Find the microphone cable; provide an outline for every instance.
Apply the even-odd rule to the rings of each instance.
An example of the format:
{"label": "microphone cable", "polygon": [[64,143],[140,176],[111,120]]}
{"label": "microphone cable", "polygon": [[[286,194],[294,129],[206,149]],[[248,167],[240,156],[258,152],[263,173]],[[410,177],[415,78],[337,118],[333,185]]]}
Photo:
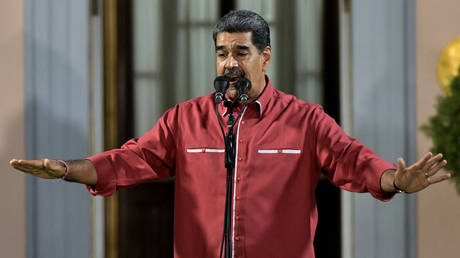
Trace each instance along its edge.
{"label": "microphone cable", "polygon": [[[230,213],[232,201],[231,202],[232,188],[232,175],[230,176],[228,166],[230,166],[233,174],[235,154],[232,153],[231,161],[228,160],[229,145],[228,140],[234,141],[234,139],[230,137],[227,138],[220,116],[218,107],[223,100],[225,105],[230,108],[231,114],[229,114],[229,120],[227,123],[228,130],[234,130],[235,125],[241,117],[246,107],[247,99],[247,93],[251,87],[250,81],[245,78],[240,79],[237,86],[244,86],[243,90],[239,89],[240,98],[242,99],[242,107],[239,111],[237,117],[234,121],[231,121],[233,114],[233,108],[239,106],[239,100],[232,102],[226,99],[224,94],[228,88],[229,82],[225,76],[220,76],[215,79],[214,86],[217,92],[215,98],[215,108],[217,120],[222,133],[225,145],[225,163],[227,170],[226,197],[225,209],[224,224],[220,253],[219,257],[222,258],[224,247],[224,241],[226,250],[225,254],[231,256],[231,246],[229,236],[231,229],[231,213]],[[224,257],[228,258],[232,257]]]}

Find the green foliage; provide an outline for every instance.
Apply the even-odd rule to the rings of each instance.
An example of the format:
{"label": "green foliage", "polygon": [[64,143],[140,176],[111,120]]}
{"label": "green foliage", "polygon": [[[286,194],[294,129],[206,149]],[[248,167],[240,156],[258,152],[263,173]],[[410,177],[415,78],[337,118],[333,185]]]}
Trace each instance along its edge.
{"label": "green foliage", "polygon": [[422,131],[432,138],[433,142],[433,146],[431,150],[434,154],[438,153],[442,153],[448,162],[444,168],[452,173],[452,179],[456,185],[457,193],[460,194],[460,68],[459,73],[453,80],[450,85],[451,93],[450,95],[442,96],[438,96],[436,108],[437,114],[429,118],[429,122],[421,127]]}

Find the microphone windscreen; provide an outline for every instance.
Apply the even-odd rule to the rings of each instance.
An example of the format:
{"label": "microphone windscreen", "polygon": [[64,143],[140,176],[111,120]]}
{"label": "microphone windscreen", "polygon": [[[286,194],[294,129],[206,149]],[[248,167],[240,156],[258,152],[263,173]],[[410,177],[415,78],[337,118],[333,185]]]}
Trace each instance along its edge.
{"label": "microphone windscreen", "polygon": [[244,78],[239,79],[237,86],[240,93],[248,93],[252,86],[251,81],[246,78],[242,77]]}
{"label": "microphone windscreen", "polygon": [[229,86],[229,79],[225,76],[219,76],[215,78],[214,83],[214,87],[216,91],[216,92],[225,93],[227,90]]}

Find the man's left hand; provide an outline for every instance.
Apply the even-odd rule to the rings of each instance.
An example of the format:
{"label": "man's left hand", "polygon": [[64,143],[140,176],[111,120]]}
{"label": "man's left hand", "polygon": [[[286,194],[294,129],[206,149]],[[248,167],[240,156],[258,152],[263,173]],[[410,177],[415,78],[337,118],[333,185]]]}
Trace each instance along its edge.
{"label": "man's left hand", "polygon": [[406,167],[404,159],[398,157],[398,167],[396,171],[387,171],[382,177],[382,189],[388,192],[397,191],[394,186],[407,193],[411,193],[420,191],[432,184],[434,184],[449,179],[452,174],[446,174],[436,175],[447,163],[447,161],[442,159],[444,157],[441,153],[434,156],[432,153],[426,153],[424,157],[408,167]]}

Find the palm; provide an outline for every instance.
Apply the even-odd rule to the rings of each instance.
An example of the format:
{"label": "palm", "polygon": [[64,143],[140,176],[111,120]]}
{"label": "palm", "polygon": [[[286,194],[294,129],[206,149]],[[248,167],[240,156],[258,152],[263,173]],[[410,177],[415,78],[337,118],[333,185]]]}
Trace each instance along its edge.
{"label": "palm", "polygon": [[439,154],[433,157],[431,153],[428,153],[421,159],[415,163],[410,166],[406,168],[404,160],[402,158],[398,159],[398,168],[395,174],[395,183],[399,188],[404,190],[409,193],[416,192],[420,191],[430,185],[450,178],[450,174],[436,175],[439,170],[447,164],[447,160],[442,160],[442,154]]}
{"label": "palm", "polygon": [[46,159],[38,160],[16,160],[14,159],[10,161],[10,165],[15,168],[26,173],[31,174],[38,177],[48,179],[54,179],[59,178],[63,175],[65,171],[65,167],[63,167],[59,161]]}

